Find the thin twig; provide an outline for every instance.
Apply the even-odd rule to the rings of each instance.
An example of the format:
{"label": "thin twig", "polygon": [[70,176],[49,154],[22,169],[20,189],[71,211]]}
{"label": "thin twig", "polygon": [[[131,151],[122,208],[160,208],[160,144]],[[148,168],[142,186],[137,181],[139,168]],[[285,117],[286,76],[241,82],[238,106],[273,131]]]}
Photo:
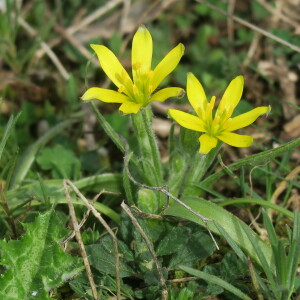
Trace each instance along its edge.
{"label": "thin twig", "polygon": [[[232,19],[230,18],[227,19],[227,24],[228,36],[229,40],[233,41],[234,37],[234,23]],[[227,11],[229,15],[230,14],[232,15],[234,13],[235,3],[236,5],[236,0],[229,0]]]}
{"label": "thin twig", "polygon": [[184,277],[186,278],[181,278],[168,280],[169,283],[174,284],[182,283],[192,281],[201,280],[201,278],[197,277]]}
{"label": "thin twig", "polygon": [[115,262],[116,280],[117,296],[117,300],[121,300],[120,275],[120,269],[119,258],[118,247],[117,238],[115,234],[104,219],[102,218],[101,214],[97,211],[93,205],[89,203],[89,201],[85,198],[74,184],[69,180],[65,179],[64,183],[70,186],[77,195],[91,211],[93,214],[99,221],[107,231],[110,235],[112,237],[114,248]]}
{"label": "thin twig", "polygon": [[14,218],[13,217],[10,210],[5,193],[4,192],[4,184],[3,182],[0,186],[0,196],[3,208],[8,218],[9,223],[10,223],[14,238],[17,238],[17,229]]}
{"label": "thin twig", "polygon": [[68,189],[67,182],[65,179],[63,183],[64,187],[65,193],[68,203],[70,213],[74,231],[75,232],[75,236],[80,248],[81,254],[86,270],[87,275],[89,280],[92,291],[93,297],[96,300],[98,300],[98,295],[93,276],[84,245],[84,244],[81,237],[79,225],[76,216],[75,211],[70,194]]}
{"label": "thin twig", "polygon": [[81,30],[89,25],[97,19],[119,4],[123,2],[123,0],[111,0],[113,1],[108,1],[105,5],[99,8],[85,18],[79,23],[73,26],[68,28],[67,31],[70,35],[72,35],[78,31]]}
{"label": "thin twig", "polygon": [[277,15],[279,18],[288,24],[296,28],[297,33],[300,29],[300,24],[292,20],[292,19],[285,15],[284,14],[273,7],[268,3],[264,0],[255,0],[259,3],[266,9],[273,14]]}
{"label": "thin twig", "polygon": [[[42,41],[40,37],[38,37],[38,39],[40,43],[40,45],[47,54],[53,63],[57,68],[60,73],[65,80],[68,80],[69,76],[68,72],[66,70],[56,55],[51,49],[48,45],[48,44],[43,41]],[[20,17],[19,16],[18,21],[19,25],[23,27],[31,36],[36,37],[38,36],[38,34],[35,29],[30,26],[25,20]]]}
{"label": "thin twig", "polygon": [[131,181],[138,186],[147,189],[161,192],[178,203],[185,208],[190,212],[198,217],[202,220],[206,227],[217,249],[219,250],[219,248],[207,224],[207,222],[213,221],[213,219],[207,218],[197,212],[173,195],[164,187],[155,187],[146,185],[139,182],[134,179],[131,174],[129,170],[128,164],[129,164],[130,157],[132,153],[129,154],[124,157],[124,166],[128,176]]}
{"label": "thin twig", "polygon": [[294,50],[295,51],[300,53],[300,47],[297,46],[288,42],[269,32],[240,18],[233,15],[229,14],[225,11],[211,4],[204,0],[197,0],[195,1],[205,5],[214,10],[228,17],[228,18],[232,18],[235,21],[253,30],[258,32],[267,37]]}
{"label": "thin twig", "polygon": [[125,203],[124,200],[121,204],[121,206],[130,218],[132,222],[137,229],[141,235],[146,244],[153,259],[156,265],[159,277],[160,282],[162,287],[162,299],[165,300],[168,298],[168,292],[165,280],[162,272],[162,268],[160,263],[157,257],[151,242],[150,241],[140,225],[137,220],[133,215],[130,209]]}

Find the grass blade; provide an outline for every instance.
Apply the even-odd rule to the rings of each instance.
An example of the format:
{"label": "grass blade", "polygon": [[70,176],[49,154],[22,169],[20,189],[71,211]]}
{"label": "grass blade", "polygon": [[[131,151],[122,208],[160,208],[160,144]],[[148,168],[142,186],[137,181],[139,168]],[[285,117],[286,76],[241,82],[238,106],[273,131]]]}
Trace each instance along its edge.
{"label": "grass blade", "polygon": [[192,268],[180,265],[179,268],[184,271],[192,275],[200,278],[212,284],[218,285],[219,286],[230,292],[241,299],[246,300],[251,300],[251,298],[249,297],[240,290],[235,287],[222,279],[214,275],[209,274]]}

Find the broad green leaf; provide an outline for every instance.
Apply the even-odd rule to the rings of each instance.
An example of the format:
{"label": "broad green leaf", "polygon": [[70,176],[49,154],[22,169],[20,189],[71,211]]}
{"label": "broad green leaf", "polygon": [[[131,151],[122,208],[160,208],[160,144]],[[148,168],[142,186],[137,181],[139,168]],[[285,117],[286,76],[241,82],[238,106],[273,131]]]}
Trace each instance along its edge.
{"label": "broad green leaf", "polygon": [[[257,262],[261,264],[254,247],[247,235],[244,231],[243,222],[232,214],[215,204],[206,200],[199,198],[194,197],[192,198],[186,198],[184,201],[187,205],[205,217],[212,219],[223,227],[223,229],[230,233],[231,237],[237,245],[238,245],[245,251]],[[183,207],[176,203],[173,203],[166,212],[166,214],[185,219],[195,222],[202,226],[205,226],[201,219],[192,213],[188,211]],[[255,240],[266,257],[267,265],[270,269],[270,270],[274,271],[274,265],[272,262],[272,252],[270,247],[265,243],[250,229],[249,229]],[[217,228],[213,222],[208,222],[207,225],[211,231],[217,234],[220,234]]]}
{"label": "broad green leaf", "polygon": [[59,241],[68,233],[53,210],[51,210],[43,214],[39,215],[33,223],[24,224],[26,232],[21,240],[12,240],[8,242],[0,241],[0,247],[2,255],[1,260],[1,264],[7,268],[0,278],[0,299],[11,300],[27,300],[32,299],[43,300],[52,299],[48,296],[48,292],[54,288],[58,287],[81,272],[83,268],[81,260],[64,252],[59,245]]}
{"label": "broad green leaf", "polygon": [[[115,258],[113,250],[113,244],[111,236],[105,236],[104,238],[100,239],[99,243],[91,245],[86,246],[86,250],[89,258],[90,264],[101,273],[107,274],[115,276],[116,272],[115,265]],[[123,262],[125,260],[120,257],[120,277],[129,277],[133,275],[133,270]],[[125,253],[126,257],[123,258],[133,260],[131,253],[125,244],[119,241],[118,240],[118,245],[122,245],[121,247]],[[119,252],[122,253],[122,249],[119,249]]]}
{"label": "broad green leaf", "polygon": [[46,147],[41,150],[36,160],[42,169],[47,170],[51,170],[52,176],[53,179],[60,178],[68,178],[72,179],[77,177],[79,174],[80,165],[80,161],[78,160],[73,152],[65,148],[61,145],[56,145],[53,147]]}
{"label": "broad green leaf", "polygon": [[174,227],[167,235],[163,237],[159,244],[156,252],[158,256],[163,255],[168,255],[177,252],[182,246],[186,244],[190,237],[191,233],[191,232],[190,228],[186,227]]}
{"label": "broad green leaf", "polygon": [[170,263],[170,267],[174,267],[180,264],[191,265],[201,259],[209,257],[215,250],[216,248],[210,236],[206,233],[199,231],[201,232],[196,232],[192,234],[186,244],[182,245],[175,255],[172,256]]}

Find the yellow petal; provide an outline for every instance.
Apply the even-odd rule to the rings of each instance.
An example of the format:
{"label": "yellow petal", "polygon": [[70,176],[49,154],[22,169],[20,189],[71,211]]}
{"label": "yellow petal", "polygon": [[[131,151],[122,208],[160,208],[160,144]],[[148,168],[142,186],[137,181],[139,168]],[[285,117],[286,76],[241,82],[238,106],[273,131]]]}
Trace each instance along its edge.
{"label": "yellow petal", "polygon": [[97,99],[103,102],[110,103],[122,103],[126,101],[128,101],[128,97],[125,95],[115,91],[107,89],[93,87],[88,89],[81,98],[83,100],[88,100]]}
{"label": "yellow petal", "polygon": [[128,101],[127,101],[123,103],[119,108],[120,111],[126,114],[130,114],[132,113],[136,114],[139,111],[143,104],[141,103],[136,103]]}
{"label": "yellow petal", "polygon": [[[226,131],[233,131],[247,126],[251,124],[260,116],[264,114],[267,114],[270,110],[271,109],[270,106],[265,106],[263,107],[258,107],[246,113],[245,113],[233,118],[234,119],[229,120],[229,125],[226,129]],[[224,124],[224,127],[226,127],[226,124]]]}
{"label": "yellow petal", "polygon": [[128,74],[117,58],[111,50],[110,50],[106,47],[102,45],[99,45],[91,44],[92,49],[96,52],[98,58],[101,66],[103,70],[106,74],[117,87],[120,87],[124,85],[128,85],[128,84],[132,85],[132,81]]}
{"label": "yellow petal", "polygon": [[202,117],[202,112],[204,112],[207,104],[207,99],[203,88],[201,84],[198,80],[192,73],[188,73],[187,80],[187,96],[190,103],[195,111],[199,117]]}
{"label": "yellow petal", "polygon": [[168,112],[169,115],[179,124],[183,127],[193,130],[202,132],[206,132],[205,128],[204,130],[204,125],[202,121],[202,120],[195,116],[178,110],[173,109],[169,109]]}
{"label": "yellow petal", "polygon": [[152,38],[150,33],[145,26],[140,26],[138,30],[134,36],[132,44],[132,62],[133,78],[135,82],[136,72],[141,69],[142,72],[147,73],[150,71],[151,67],[153,47]]}
{"label": "yellow petal", "polygon": [[209,136],[208,134],[202,134],[199,139],[200,144],[200,148],[199,152],[204,154],[208,154],[211,150],[212,149],[216,147],[218,141],[217,138]]}
{"label": "yellow petal", "polygon": [[185,93],[183,89],[181,88],[175,87],[171,87],[169,88],[165,88],[160,90],[154,94],[152,96],[150,100],[151,101],[164,101],[169,98],[172,97],[182,97],[184,94]]}
{"label": "yellow petal", "polygon": [[219,106],[217,110],[217,114],[222,114],[223,110],[228,112],[226,114],[228,118],[232,115],[233,111],[239,102],[241,98],[243,90],[244,82],[243,76],[237,76],[236,78],[231,81],[224,94],[220,102]]}
{"label": "yellow petal", "polygon": [[217,138],[226,143],[232,146],[237,147],[249,147],[253,142],[253,138],[250,136],[246,135],[242,135],[226,131],[217,136]]}
{"label": "yellow petal", "polygon": [[163,59],[155,68],[153,71],[153,76],[151,77],[151,81],[150,86],[152,87],[152,91],[154,91],[166,76],[172,72],[175,69],[179,62],[184,52],[184,47],[181,43],[178,45],[169,52]]}

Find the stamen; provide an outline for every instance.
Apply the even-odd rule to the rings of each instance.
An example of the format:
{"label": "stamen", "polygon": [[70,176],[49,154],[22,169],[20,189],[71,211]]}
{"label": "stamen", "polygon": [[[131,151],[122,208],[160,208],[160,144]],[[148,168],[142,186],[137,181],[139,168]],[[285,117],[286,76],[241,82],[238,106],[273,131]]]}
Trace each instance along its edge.
{"label": "stamen", "polygon": [[139,91],[138,90],[137,86],[134,84],[132,87],[134,95],[137,95]]}
{"label": "stamen", "polygon": [[118,89],[119,94],[120,93],[124,93],[125,89],[125,88],[122,84]]}

